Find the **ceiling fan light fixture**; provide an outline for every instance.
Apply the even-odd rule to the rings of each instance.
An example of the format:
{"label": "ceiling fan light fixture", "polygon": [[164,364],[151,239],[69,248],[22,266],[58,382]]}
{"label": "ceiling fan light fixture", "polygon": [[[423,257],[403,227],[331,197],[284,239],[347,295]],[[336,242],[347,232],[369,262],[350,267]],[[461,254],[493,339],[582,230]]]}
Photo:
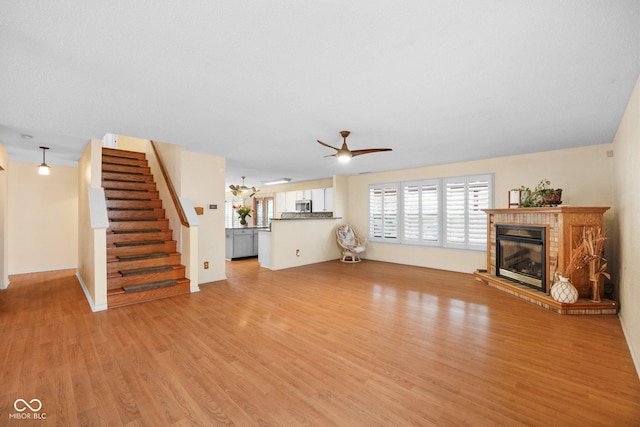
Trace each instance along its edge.
{"label": "ceiling fan light fixture", "polygon": [[240,197],[244,197],[248,193],[247,197],[251,197],[255,195],[255,193],[259,192],[260,190],[253,187],[249,188],[244,184],[245,176],[241,176],[242,180],[242,185],[230,185],[229,188],[233,196]]}
{"label": "ceiling fan light fixture", "polygon": [[50,167],[46,164],[45,159],[45,152],[50,148],[48,147],[40,146],[39,148],[43,150],[43,159],[41,164],[39,165],[38,170],[38,174],[46,176],[50,175]]}
{"label": "ceiling fan light fixture", "polygon": [[351,160],[352,156],[353,155],[349,152],[338,152],[336,156],[339,162],[343,163],[347,163]]}
{"label": "ceiling fan light fixture", "polygon": [[324,157],[336,157],[340,163],[345,163],[349,162],[352,157],[378,152],[393,151],[389,148],[371,148],[354,150],[350,150],[347,145],[346,139],[350,135],[350,131],[341,131],[340,134],[343,138],[343,142],[341,148],[334,147],[319,140],[315,140],[320,144],[331,149],[335,150],[335,153]]}

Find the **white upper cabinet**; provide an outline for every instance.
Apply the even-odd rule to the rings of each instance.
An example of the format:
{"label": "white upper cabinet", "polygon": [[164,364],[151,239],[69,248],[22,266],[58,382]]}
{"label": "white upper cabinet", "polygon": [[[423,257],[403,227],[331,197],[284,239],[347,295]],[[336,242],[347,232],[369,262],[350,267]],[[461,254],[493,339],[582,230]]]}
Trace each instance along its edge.
{"label": "white upper cabinet", "polygon": [[296,210],[295,202],[297,199],[297,192],[295,191],[290,191],[285,193],[286,195],[286,212],[295,212]]}
{"label": "white upper cabinet", "polygon": [[310,190],[312,203],[312,212],[325,212],[325,188],[320,189],[316,189]]}
{"label": "white upper cabinet", "polygon": [[325,188],[324,199],[325,204],[324,205],[324,210],[330,212],[334,211],[333,210],[333,191],[334,191],[333,187],[328,187],[330,188]]}
{"label": "white upper cabinet", "polygon": [[276,193],[275,201],[276,207],[276,213],[280,214],[281,213],[286,211],[286,193],[284,192],[278,192],[280,193]]}

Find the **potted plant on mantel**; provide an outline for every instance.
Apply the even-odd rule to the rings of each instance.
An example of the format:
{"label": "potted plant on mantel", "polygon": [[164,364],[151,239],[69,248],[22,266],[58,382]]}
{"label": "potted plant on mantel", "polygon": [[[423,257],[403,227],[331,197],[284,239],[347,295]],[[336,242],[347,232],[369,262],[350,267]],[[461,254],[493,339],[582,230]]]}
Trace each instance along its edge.
{"label": "potted plant on mantel", "polygon": [[245,206],[240,206],[236,211],[240,220],[240,224],[246,227],[248,225],[246,219],[247,216],[251,217],[251,209],[249,206],[243,205]]}
{"label": "potted plant on mantel", "polygon": [[[533,207],[556,206],[561,204],[562,189],[553,189],[549,180],[545,178],[543,178],[532,191],[529,187],[522,186],[519,188],[511,190],[509,196],[509,207],[513,206],[512,201],[513,199],[519,200],[518,207]],[[518,196],[512,197],[512,192],[515,196],[516,192]]]}

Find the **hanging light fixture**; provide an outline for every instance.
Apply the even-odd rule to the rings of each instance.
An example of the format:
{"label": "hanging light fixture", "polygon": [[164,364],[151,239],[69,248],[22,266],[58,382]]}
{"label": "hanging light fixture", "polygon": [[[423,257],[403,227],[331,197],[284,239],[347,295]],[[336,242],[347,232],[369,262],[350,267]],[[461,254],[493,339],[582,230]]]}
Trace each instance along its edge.
{"label": "hanging light fixture", "polygon": [[41,175],[49,175],[50,173],[50,167],[46,164],[45,159],[45,154],[49,147],[40,146],[39,148],[43,150],[43,157],[42,164],[39,165],[38,174]]}
{"label": "hanging light fixture", "polygon": [[246,197],[251,197],[255,195],[260,190],[253,187],[249,188],[244,184],[245,176],[241,176],[242,180],[242,185],[230,185],[229,187],[233,195],[238,197],[242,197],[246,195]]}

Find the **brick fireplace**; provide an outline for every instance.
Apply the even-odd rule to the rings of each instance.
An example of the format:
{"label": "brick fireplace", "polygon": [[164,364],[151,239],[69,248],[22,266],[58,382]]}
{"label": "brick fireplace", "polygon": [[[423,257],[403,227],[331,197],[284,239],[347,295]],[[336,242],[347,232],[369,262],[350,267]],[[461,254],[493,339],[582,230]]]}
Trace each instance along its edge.
{"label": "brick fireplace", "polygon": [[[613,301],[605,300],[600,304],[589,301],[591,285],[588,279],[588,272],[584,270],[577,271],[571,277],[571,281],[578,290],[580,299],[574,304],[559,303],[552,299],[549,295],[556,271],[561,271],[571,258],[572,252],[580,240],[585,227],[603,227],[603,214],[609,207],[565,207],[501,209],[492,209],[484,210],[487,214],[487,271],[476,271],[476,277],[490,285],[561,314],[616,314],[618,305]],[[511,277],[511,272],[500,271],[499,251],[496,246],[499,226],[509,229],[538,230],[544,242],[540,261],[528,261],[531,267],[518,267],[511,270],[524,269],[524,276],[539,276],[539,282],[532,286],[527,277]],[[517,251],[513,250],[508,256],[514,257],[518,255]],[[540,249],[530,246],[530,253]],[[530,274],[530,269],[537,274]],[[538,274],[540,268],[545,269]]]}

